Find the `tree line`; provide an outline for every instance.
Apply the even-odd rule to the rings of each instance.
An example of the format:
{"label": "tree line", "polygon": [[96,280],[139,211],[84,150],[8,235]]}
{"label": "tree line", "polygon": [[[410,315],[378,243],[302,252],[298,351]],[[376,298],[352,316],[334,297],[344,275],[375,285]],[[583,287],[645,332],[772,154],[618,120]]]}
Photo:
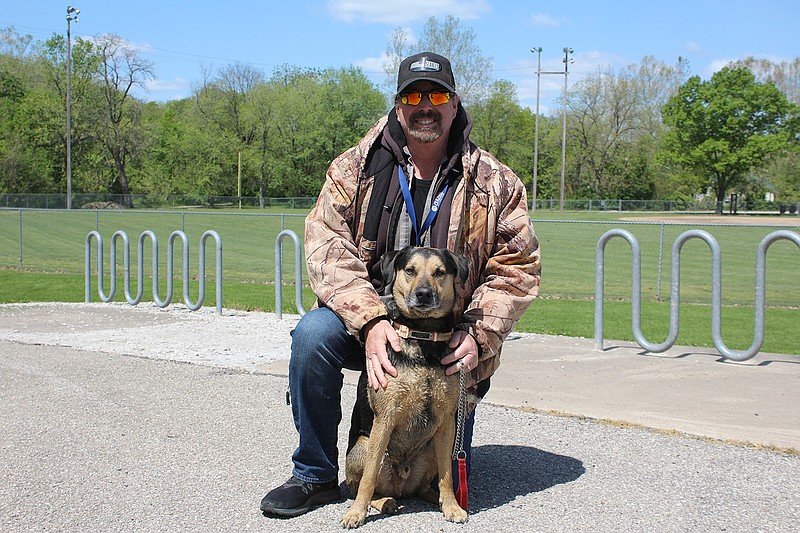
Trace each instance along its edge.
{"label": "tree line", "polygon": [[[457,81],[463,80],[461,99],[474,120],[472,139],[510,166],[531,190],[534,167],[534,112],[520,105],[514,83],[476,75],[491,72],[491,61],[475,46],[475,34],[453,17],[429,20],[420,39],[412,45],[403,30],[397,29],[387,45],[387,81],[383,89],[370,81],[359,68],[307,69],[285,64],[268,74],[247,64],[233,63],[214,72],[206,70],[188,98],[162,103],[141,101],[132,92],[153,78],[153,66],[122,38],[112,34],[74,41],[71,51],[72,192],[119,194],[124,205],[133,206],[131,195],[237,196],[240,175],[242,196],[265,197],[316,196],[331,160],[358,141],[368,128],[391,107],[397,62],[410,53],[432,49],[452,58]],[[617,72],[607,69],[590,74],[571,86],[567,94],[566,195],[573,199],[683,200],[711,191],[719,201],[732,191],[755,201],[769,191],[781,202],[800,202],[800,58],[782,64],[752,59],[727,66],[707,80],[687,76],[688,64],[682,59],[671,65],[650,56]],[[0,193],[64,193],[66,149],[66,41],[58,34],[41,43],[8,27],[0,32]],[[562,121],[559,114],[539,117],[538,198],[558,198],[560,186]]]}

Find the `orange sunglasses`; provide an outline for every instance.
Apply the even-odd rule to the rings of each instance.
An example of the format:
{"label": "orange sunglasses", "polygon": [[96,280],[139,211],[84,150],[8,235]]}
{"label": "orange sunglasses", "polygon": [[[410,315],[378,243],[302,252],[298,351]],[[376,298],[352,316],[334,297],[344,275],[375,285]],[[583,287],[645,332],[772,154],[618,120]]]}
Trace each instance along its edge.
{"label": "orange sunglasses", "polygon": [[423,95],[427,95],[432,105],[438,106],[450,101],[451,93],[447,91],[436,91],[426,92],[414,91],[400,94],[400,100],[402,104],[416,106],[422,101]]}

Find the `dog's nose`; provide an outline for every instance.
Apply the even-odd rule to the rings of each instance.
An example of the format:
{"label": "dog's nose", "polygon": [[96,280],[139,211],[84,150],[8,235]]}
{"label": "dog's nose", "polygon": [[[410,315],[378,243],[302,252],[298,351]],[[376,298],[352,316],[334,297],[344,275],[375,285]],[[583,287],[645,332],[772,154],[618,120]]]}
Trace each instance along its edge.
{"label": "dog's nose", "polygon": [[426,286],[418,287],[415,292],[415,296],[419,304],[424,305],[430,305],[433,301],[434,293],[431,287]]}

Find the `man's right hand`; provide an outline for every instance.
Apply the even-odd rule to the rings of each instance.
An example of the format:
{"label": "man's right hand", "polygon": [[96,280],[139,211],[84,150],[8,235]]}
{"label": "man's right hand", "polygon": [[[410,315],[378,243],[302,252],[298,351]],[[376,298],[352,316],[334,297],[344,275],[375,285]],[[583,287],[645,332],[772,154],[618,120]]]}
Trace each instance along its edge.
{"label": "man's right hand", "polygon": [[397,377],[397,371],[389,360],[387,352],[387,345],[391,345],[392,349],[399,352],[401,349],[400,340],[395,330],[385,318],[380,318],[370,321],[364,328],[364,342],[366,361],[366,369],[369,386],[377,391],[380,387],[385,389],[388,384],[387,373],[393,377]]}

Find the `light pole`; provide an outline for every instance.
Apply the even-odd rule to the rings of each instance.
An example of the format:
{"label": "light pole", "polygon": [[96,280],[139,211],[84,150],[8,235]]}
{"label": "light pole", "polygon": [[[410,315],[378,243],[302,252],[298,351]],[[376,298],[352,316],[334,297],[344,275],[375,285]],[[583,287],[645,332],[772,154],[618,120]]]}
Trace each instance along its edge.
{"label": "light pole", "polygon": [[568,65],[575,62],[569,57],[573,52],[573,48],[565,47],[563,51],[565,55],[563,60],[564,64],[564,82],[563,105],[562,145],[562,162],[561,169],[560,192],[560,211],[563,213],[565,190],[566,139],[567,104],[567,87]]}
{"label": "light pole", "polygon": [[562,143],[562,159],[560,189],[560,210],[563,212],[565,188],[565,165],[566,131],[566,115],[567,111],[566,100],[567,78],[568,64],[574,63],[574,59],[570,59],[569,55],[573,53],[573,49],[565,47],[563,50],[565,54],[564,62],[565,66],[564,71],[541,71],[541,57],[542,47],[532,48],[531,52],[538,53],[537,70],[536,115],[535,120],[535,140],[534,163],[533,204],[533,210],[535,213],[537,197],[538,177],[538,130],[539,110],[540,80],[542,74],[547,74],[564,75],[564,101]]}
{"label": "light pole", "polygon": [[534,159],[533,186],[532,210],[535,214],[537,203],[538,181],[538,147],[539,109],[540,89],[541,67],[541,57],[542,47],[532,48],[531,51],[538,54],[537,65],[537,84],[536,99],[535,122],[535,136]]}
{"label": "light pole", "polygon": [[71,117],[71,21],[79,22],[78,15],[80,11],[72,6],[68,6],[66,18],[67,24],[67,45],[66,66],[67,72],[66,95],[66,177],[67,187],[66,208],[71,210]]}

